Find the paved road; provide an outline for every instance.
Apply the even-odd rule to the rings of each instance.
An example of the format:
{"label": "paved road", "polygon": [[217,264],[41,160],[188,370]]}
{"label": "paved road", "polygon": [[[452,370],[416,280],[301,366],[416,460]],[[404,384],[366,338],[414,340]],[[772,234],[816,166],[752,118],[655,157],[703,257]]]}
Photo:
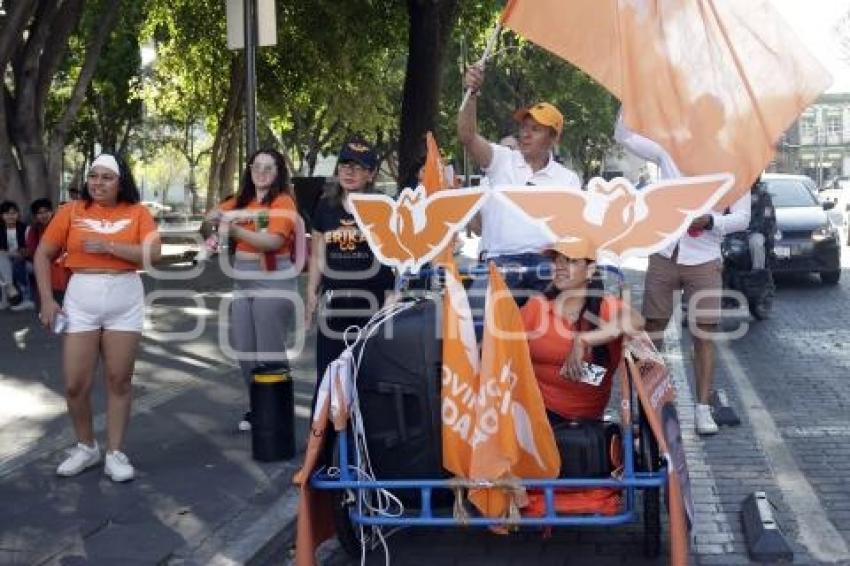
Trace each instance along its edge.
{"label": "paved road", "polygon": [[[850,341],[850,273],[846,268],[839,286],[823,287],[815,277],[787,278],[780,281],[774,318],[758,324],[747,319],[726,319],[724,328],[732,332],[742,323],[749,324],[742,338],[725,343],[720,349],[717,386],[725,390],[743,422],[741,426],[722,429],[718,436],[702,438],[687,430],[694,417],[686,405],[693,396],[684,378],[690,367],[690,339],[677,323],[668,328],[666,354],[678,381],[680,408],[697,513],[697,525],[693,533],[692,564],[749,564],[739,514],[741,501],[754,490],[765,490],[776,507],[776,517],[795,550],[795,564],[850,564],[850,354],[846,346]],[[560,529],[549,539],[534,531],[503,537],[475,531],[401,531],[388,540],[393,564],[489,564],[666,564],[666,539],[661,557],[653,561],[642,558],[641,528],[632,526],[611,529]],[[333,541],[322,547],[323,565],[356,564]],[[382,551],[368,558],[367,564],[383,564]],[[637,285],[642,274],[632,271],[629,278]]]}

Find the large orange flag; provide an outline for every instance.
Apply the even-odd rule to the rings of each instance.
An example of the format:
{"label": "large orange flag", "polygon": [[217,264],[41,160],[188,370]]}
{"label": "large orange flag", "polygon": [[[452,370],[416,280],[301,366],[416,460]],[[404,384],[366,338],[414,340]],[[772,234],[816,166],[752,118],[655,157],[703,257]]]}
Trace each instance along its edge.
{"label": "large orange flag", "polygon": [[[491,262],[485,309],[485,325],[482,347],[482,360],[470,472],[471,479],[511,481],[516,478],[557,478],[560,468],[560,458],[530,359],[526,337],[519,310],[498,269]],[[492,489],[470,490],[469,498],[482,513],[491,517],[506,517],[515,503],[521,506],[521,490]]]}
{"label": "large orange flag", "polygon": [[748,192],[750,185],[772,159],[775,143],[805,107],[830,85],[831,77],[766,0],[510,0],[502,13],[502,23],[516,32],[584,70],[622,102],[626,127],[662,145],[685,176],[730,172],[736,176],[735,189],[725,196],[719,206],[726,207]]}
{"label": "large orange flag", "polygon": [[443,466],[458,477],[469,477],[472,446],[475,431],[476,403],[478,393],[479,354],[471,311],[465,290],[462,286],[454,260],[449,257],[446,267],[443,309],[442,366],[442,434]]}

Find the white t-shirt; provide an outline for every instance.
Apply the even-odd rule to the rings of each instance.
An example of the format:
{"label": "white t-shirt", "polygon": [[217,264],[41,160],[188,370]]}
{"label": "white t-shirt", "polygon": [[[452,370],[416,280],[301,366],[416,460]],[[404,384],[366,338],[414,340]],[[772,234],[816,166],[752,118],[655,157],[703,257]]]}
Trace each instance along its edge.
{"label": "white t-shirt", "polygon": [[[698,265],[721,259],[721,243],[726,234],[747,229],[750,220],[751,208],[751,199],[748,192],[729,207],[729,214],[711,213],[713,220],[713,229],[705,230],[697,236],[683,235],[678,242],[671,243],[666,249],[659,251],[660,255],[670,259],[677,245],[679,249],[677,256],[677,263],[683,265]],[[680,178],[684,176],[666,151],[654,141],[630,130],[624,123],[620,113],[615,128],[615,139],[629,151],[641,158],[655,163],[660,166],[662,179]]]}
{"label": "white t-shirt", "polygon": [[[504,255],[540,252],[553,242],[542,226],[534,224],[530,218],[497,192],[481,208],[482,229],[481,250],[487,258]],[[491,188],[497,188],[501,186],[524,186],[529,185],[551,187],[578,188],[582,185],[579,177],[573,172],[551,158],[545,167],[537,171],[533,171],[520,152],[495,144],[491,144],[493,155],[491,163],[484,169],[486,176],[482,185]]]}
{"label": "white t-shirt", "polygon": [[19,248],[17,238],[17,232],[16,228],[6,228],[6,232],[8,248],[7,252],[12,253],[16,252]]}

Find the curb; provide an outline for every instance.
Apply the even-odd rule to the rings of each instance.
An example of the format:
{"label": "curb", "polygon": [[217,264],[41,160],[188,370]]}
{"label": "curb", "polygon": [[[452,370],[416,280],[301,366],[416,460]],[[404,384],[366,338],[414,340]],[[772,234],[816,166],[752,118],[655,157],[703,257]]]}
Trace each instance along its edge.
{"label": "curb", "polygon": [[289,549],[294,542],[299,496],[299,489],[291,483],[293,474],[300,466],[303,456],[303,452],[290,462],[283,464],[280,472],[270,479],[273,484],[287,486],[280,495],[270,501],[258,493],[258,501],[250,503],[238,511],[201,540],[190,541],[181,548],[176,550],[160,564],[168,566],[211,565],[219,566],[254,565],[284,562],[289,556]]}
{"label": "curb", "polygon": [[235,564],[242,564],[253,566],[267,563],[277,556],[282,560],[289,557],[289,548],[294,541],[299,497],[299,490],[293,486],[281,497],[255,522],[246,529],[242,538],[234,542],[214,555],[208,564],[219,566]]}

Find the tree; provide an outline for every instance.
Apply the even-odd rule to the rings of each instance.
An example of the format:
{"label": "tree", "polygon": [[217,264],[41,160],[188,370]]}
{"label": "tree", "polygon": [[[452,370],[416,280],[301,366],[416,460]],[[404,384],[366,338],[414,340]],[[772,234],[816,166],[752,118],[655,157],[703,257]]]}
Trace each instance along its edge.
{"label": "tree", "polygon": [[399,180],[402,185],[411,186],[415,185],[419,165],[424,154],[424,137],[426,132],[435,130],[439,104],[443,55],[457,17],[457,0],[407,0],[409,24],[408,53],[401,112],[399,144]]}
{"label": "tree", "polygon": [[[393,0],[369,2],[340,2],[333,0],[318,0],[308,3],[277,4],[286,24],[279,27],[279,47],[265,51],[257,73],[263,79],[260,85],[260,104],[274,131],[280,131],[280,141],[297,163],[297,169],[313,175],[318,156],[336,150],[347,136],[357,132],[374,141],[382,140],[378,151],[385,152],[385,139],[395,139],[404,61],[398,50],[405,37],[403,14]],[[351,26],[355,21],[370,22],[368,30]],[[297,46],[298,57],[287,56],[287,46]]]}
{"label": "tree", "polygon": [[[74,171],[72,185],[79,185],[85,164],[94,158],[96,149],[117,152],[128,157],[144,145],[142,119],[139,31],[145,15],[145,3],[139,2],[125,7],[119,14],[115,30],[108,38],[76,119],[67,137],[65,165],[72,161]],[[50,96],[47,101],[46,113],[48,124],[58,121],[66,101],[70,98],[75,82],[75,73],[85,57],[85,44],[72,38],[65,60],[54,78]],[[80,26],[83,30],[95,24],[90,19],[101,17],[89,11],[83,15]],[[68,155],[67,148],[74,148],[78,155]]]}
{"label": "tree", "polygon": [[[187,161],[190,173],[194,174],[201,158],[208,152],[210,163],[206,186],[207,208],[213,206],[220,197],[233,191],[241,132],[242,96],[244,81],[244,65],[240,57],[228,50],[225,42],[226,26],[224,3],[218,0],[149,0],[150,12],[142,33],[143,39],[155,42],[157,55],[150,78],[146,81],[144,99],[157,130],[155,136],[160,142],[159,147],[166,145],[177,148]],[[200,125],[213,134],[211,147],[195,146],[191,132]]]}
{"label": "tree", "polygon": [[[103,46],[117,19],[120,0],[41,0],[31,2],[19,1],[10,4],[0,32],[0,66],[7,76],[5,96],[0,97],[0,189],[6,197],[23,203],[37,197],[58,194],[64,147],[94,73]],[[85,54],[68,97],[53,123],[46,123],[45,111],[54,78],[68,50],[69,39],[79,41],[85,45]],[[85,9],[98,11],[97,25],[82,27],[74,35]]]}

